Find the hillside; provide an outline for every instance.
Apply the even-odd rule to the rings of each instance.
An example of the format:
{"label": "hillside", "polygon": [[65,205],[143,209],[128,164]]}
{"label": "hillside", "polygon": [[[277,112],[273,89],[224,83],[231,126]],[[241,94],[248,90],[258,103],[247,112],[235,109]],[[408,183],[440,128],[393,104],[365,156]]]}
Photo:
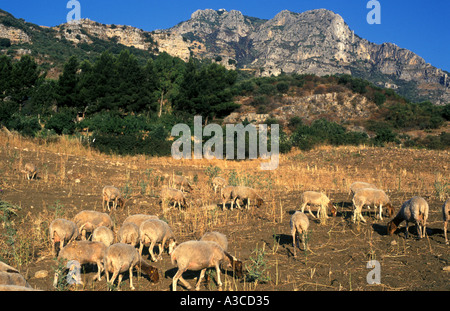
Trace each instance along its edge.
{"label": "hillside", "polygon": [[188,21],[184,21],[169,29],[147,32],[130,26],[106,25],[85,19],[76,24],[64,24],[51,28],[37,26],[16,18],[4,11],[0,11],[0,37],[8,40],[1,43],[4,52],[15,55],[29,53],[37,57],[50,70],[50,76],[55,77],[61,72],[63,62],[71,55],[76,55],[83,59],[94,59],[100,51],[109,50],[118,53],[126,47],[133,49],[133,53],[145,60],[164,51],[187,62],[190,56],[212,59],[229,68],[243,69],[257,76],[269,76],[284,73],[312,74],[317,75],[348,74],[368,80],[381,87],[393,88],[400,94],[415,102],[428,100],[441,105],[450,102],[450,81],[448,73],[429,64],[422,58],[410,51],[389,43],[378,45],[361,38],[350,29],[341,16],[325,9],[313,10],[301,13],[282,11],[272,19],[268,20],[245,16],[239,11],[212,10],[207,9],[194,12]]}

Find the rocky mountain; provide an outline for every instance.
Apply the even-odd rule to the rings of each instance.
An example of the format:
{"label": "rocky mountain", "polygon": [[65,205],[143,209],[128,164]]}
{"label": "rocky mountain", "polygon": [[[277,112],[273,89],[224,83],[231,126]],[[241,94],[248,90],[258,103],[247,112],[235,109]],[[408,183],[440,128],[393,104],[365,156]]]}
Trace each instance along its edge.
{"label": "rocky mountain", "polygon": [[351,30],[340,15],[325,9],[312,10],[302,13],[296,13],[285,10],[277,14],[273,19],[265,20],[244,16],[240,11],[213,10],[207,9],[194,12],[190,20],[180,23],[164,32],[180,35],[195,45],[202,44],[205,48],[198,56],[220,60],[225,65],[234,65],[239,68],[255,70],[257,75],[268,76],[283,73],[309,73],[318,75],[337,74],[349,74],[369,80],[383,87],[395,88],[401,94],[416,100],[431,100],[438,104],[450,103],[450,79],[447,72],[434,67],[422,58],[410,51],[389,43],[378,45],[360,37]]}
{"label": "rocky mountain", "polygon": [[[269,20],[246,16],[235,10],[230,11],[205,9],[194,12],[189,20],[184,21],[169,29],[147,32],[130,26],[106,25],[85,19],[75,23],[67,23],[49,29],[14,19],[9,13],[0,10],[0,38],[8,38],[12,44],[31,50],[37,49],[36,38],[40,38],[39,46],[43,45],[42,34],[46,33],[46,40],[56,40],[60,43],[70,42],[72,48],[85,50],[87,56],[91,51],[87,46],[102,41],[101,47],[108,47],[112,44],[129,47],[151,54],[166,52],[187,61],[191,56],[212,59],[231,69],[237,68],[251,72],[257,76],[278,75],[282,73],[293,73],[322,75],[337,74],[349,74],[366,79],[382,87],[393,88],[400,94],[414,101],[429,100],[437,104],[445,104],[450,102],[450,80],[449,73],[435,67],[411,51],[399,47],[391,43],[375,44],[360,37],[351,30],[340,15],[328,10],[320,9],[297,13],[284,10]],[[43,63],[49,57],[42,55]],[[37,54],[50,53],[46,50]]]}

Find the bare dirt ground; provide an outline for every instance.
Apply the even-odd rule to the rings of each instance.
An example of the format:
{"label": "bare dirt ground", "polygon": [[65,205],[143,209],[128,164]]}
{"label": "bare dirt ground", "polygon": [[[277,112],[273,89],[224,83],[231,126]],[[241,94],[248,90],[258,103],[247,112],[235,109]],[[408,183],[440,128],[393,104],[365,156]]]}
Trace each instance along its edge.
{"label": "bare dirt ground", "polygon": [[[260,161],[174,160],[170,158],[124,157],[101,155],[92,150],[86,150],[76,141],[65,140],[51,144],[40,144],[16,137],[0,136],[0,199],[19,207],[18,213],[7,218],[4,212],[0,229],[0,260],[18,268],[33,288],[52,291],[56,290],[52,285],[56,262],[52,255],[47,227],[54,218],[72,219],[75,214],[84,209],[102,211],[101,190],[105,185],[115,185],[129,197],[124,208],[111,213],[116,233],[127,215],[142,213],[156,215],[169,223],[179,242],[200,238],[204,232],[216,230],[228,235],[229,252],[244,262],[246,269],[262,273],[257,281],[248,278],[236,279],[230,271],[223,274],[224,290],[295,291],[299,290],[336,291],[406,290],[439,291],[450,289],[449,272],[442,269],[450,265],[449,245],[445,245],[441,208],[449,190],[449,152],[391,148],[345,147],[336,148],[324,147],[308,152],[295,151],[281,157],[279,168],[274,171],[260,171]],[[430,207],[426,238],[417,240],[415,226],[410,224],[410,239],[405,239],[405,224],[392,236],[386,235],[387,218],[380,220],[365,214],[368,223],[353,224],[352,209],[348,186],[358,180],[373,182],[388,193],[397,213],[402,203],[416,194],[426,198]],[[299,250],[294,258],[289,226],[290,215],[299,208],[298,197],[304,190],[320,190],[326,192],[338,209],[337,217],[329,219],[324,223],[310,217],[309,251]],[[257,187],[266,202],[260,209],[254,207],[248,210],[208,209],[203,206],[222,202],[208,184],[207,172],[213,167],[220,168],[220,176]],[[170,174],[182,174],[191,178],[195,189],[187,195],[191,206],[184,210],[162,208],[159,199],[160,190]],[[176,270],[166,251],[161,261],[151,263],[159,269],[160,281],[154,284],[145,276],[135,271],[134,286],[141,291],[169,291]],[[108,289],[105,278],[98,282],[91,281],[97,268],[86,266],[82,274],[85,286],[65,286],[63,290],[102,291]],[[377,260],[380,264],[381,284],[368,284],[366,277],[371,270],[365,266],[369,260]],[[26,180],[20,170],[26,162],[34,162],[39,169],[37,180]],[[212,278],[202,284],[201,290],[218,290]],[[198,273],[187,273],[185,277],[194,287]],[[129,276],[125,275],[121,290],[129,290]],[[150,260],[148,251],[144,248],[144,258]],[[36,272],[44,272],[48,276],[40,277]],[[180,284],[177,290],[187,290]],[[255,267],[256,258],[261,266]]]}

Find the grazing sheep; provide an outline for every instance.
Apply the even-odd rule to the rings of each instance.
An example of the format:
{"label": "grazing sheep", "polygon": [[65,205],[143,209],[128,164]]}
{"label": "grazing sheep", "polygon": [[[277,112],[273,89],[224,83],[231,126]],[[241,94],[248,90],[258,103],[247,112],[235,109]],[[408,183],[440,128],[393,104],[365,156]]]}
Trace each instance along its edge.
{"label": "grazing sheep", "polygon": [[176,245],[176,241],[173,232],[167,223],[161,220],[152,219],[154,220],[147,220],[142,223],[139,230],[140,234],[140,239],[139,255],[142,255],[143,246],[150,243],[149,250],[151,257],[152,261],[157,261],[153,252],[154,246],[158,243],[159,250],[158,259],[162,258],[163,248],[167,248],[170,255]]}
{"label": "grazing sheep", "polygon": [[171,255],[171,261],[173,265],[177,265],[178,270],[173,279],[172,286],[172,290],[176,292],[176,287],[179,279],[189,290],[191,287],[187,281],[183,279],[182,274],[187,270],[191,270],[196,271],[201,270],[200,276],[196,285],[196,290],[200,290],[200,285],[207,268],[214,267],[216,270],[218,287],[222,287],[222,283],[220,277],[220,270],[219,266],[221,262],[225,263],[227,268],[234,267],[237,276],[242,277],[242,263],[238,264],[235,258],[225,251],[216,242],[208,241],[188,241],[180,244],[175,248]]}
{"label": "grazing sheep", "polygon": [[174,202],[174,207],[178,206],[177,205],[178,203],[180,210],[182,206],[187,206],[186,198],[184,194],[181,190],[171,188],[167,188],[166,186],[162,188],[161,193],[161,203],[163,206],[165,201]]}
{"label": "grazing sheep", "polygon": [[220,247],[221,246],[224,251],[227,251],[228,243],[227,237],[223,234],[219,232],[215,231],[211,231],[213,232],[208,232],[203,235],[200,240],[201,241],[212,241],[218,243]]}
{"label": "grazing sheep", "polygon": [[294,256],[296,256],[296,237],[297,235],[298,245],[299,250],[300,248],[300,240],[301,238],[303,245],[305,251],[307,249],[306,242],[306,237],[309,226],[309,220],[307,216],[303,212],[297,211],[292,215],[292,216],[290,220],[290,225],[291,233],[293,241],[294,252]]}
{"label": "grazing sheep", "polygon": [[246,201],[246,207],[249,208],[251,204],[251,201],[256,202],[256,206],[259,208],[263,203],[263,199],[259,196],[255,189],[249,187],[243,186],[237,186],[232,190],[231,195],[233,201],[237,204],[238,208],[242,208],[241,207],[238,200],[239,199],[243,201]]}
{"label": "grazing sheep", "polygon": [[139,227],[135,224],[131,222],[127,222],[122,225],[117,234],[119,244],[120,243],[122,243],[129,244],[134,247],[138,244],[139,240]]}
{"label": "grazing sheep", "polygon": [[350,185],[350,193],[352,197],[353,197],[356,192],[361,189],[365,188],[378,189],[378,187],[373,184],[365,182],[355,182]]}
{"label": "grazing sheep", "polygon": [[32,288],[31,287],[25,279],[19,272],[18,270],[0,261],[0,285],[20,286],[28,288]]}
{"label": "grazing sheep", "polygon": [[388,217],[390,217],[393,215],[394,209],[390,202],[390,200],[386,193],[382,190],[369,188],[364,188],[357,191],[353,197],[352,201],[354,209],[353,214],[353,222],[356,222],[357,218],[361,219],[365,224],[366,221],[361,214],[362,206],[372,204],[376,207],[378,204],[379,208],[379,217],[382,221],[382,211],[383,205],[386,209]]}
{"label": "grazing sheep", "polygon": [[447,236],[448,220],[449,222],[450,214],[450,198],[446,200],[446,201],[443,205],[442,209],[444,225],[444,230],[445,242],[448,246],[449,242]]}
{"label": "grazing sheep", "polygon": [[[74,241],[66,245],[60,252],[58,256],[58,260],[62,260],[66,263],[73,260],[77,262],[81,265],[91,263],[95,263],[97,266],[97,276],[93,279],[101,280],[101,273],[104,269],[103,268],[103,261],[105,252],[107,248],[104,243],[100,242],[89,241]],[[53,286],[56,287],[58,279],[58,272],[55,273]],[[81,279],[80,282],[82,284]]]}
{"label": "grazing sheep", "polygon": [[406,232],[405,237],[408,238],[408,224],[410,221],[416,224],[417,231],[419,239],[425,237],[426,231],[426,224],[428,217],[429,206],[424,198],[416,196],[404,202],[401,207],[395,218],[388,222],[387,227],[387,231],[389,235],[392,235],[399,226],[401,222],[406,221]]}
{"label": "grazing sheep", "polygon": [[233,204],[234,202],[232,196],[231,197],[232,192],[235,187],[236,186],[227,186],[223,188],[222,189],[221,193],[222,201],[222,208],[224,211],[225,207],[225,204],[229,201],[231,201],[231,211],[233,208]]}
{"label": "grazing sheep", "polygon": [[92,241],[96,241],[103,242],[107,248],[108,247],[114,242],[114,234],[112,230],[104,226],[101,226],[94,229],[92,236]]}
{"label": "grazing sheep", "polygon": [[226,186],[227,183],[225,179],[220,177],[215,177],[214,179],[213,177],[212,183],[215,194],[217,193],[217,189],[219,189],[219,187],[222,193],[222,189]]}
{"label": "grazing sheep", "polygon": [[111,229],[113,227],[113,223],[111,218],[108,214],[91,210],[83,210],[74,216],[73,220],[78,227],[81,234],[83,240],[87,239],[86,238],[86,233],[92,233],[97,227],[104,226]]}
{"label": "grazing sheep", "polygon": [[25,168],[20,171],[25,174],[25,175],[28,180],[35,179],[38,170],[36,166],[32,163],[26,163],[24,167]]}
{"label": "grazing sheep", "polygon": [[301,212],[304,212],[305,207],[308,206],[308,211],[311,216],[316,218],[311,211],[311,205],[316,205],[320,206],[317,212],[317,218],[319,218],[322,212],[324,218],[328,218],[327,211],[327,205],[330,210],[332,215],[335,216],[337,211],[333,204],[332,204],[330,200],[325,194],[321,192],[311,191],[306,191],[301,194],[300,199]]}
{"label": "grazing sheep", "polygon": [[[133,268],[138,267],[143,272],[149,276],[151,280],[155,283],[159,281],[159,276],[158,269],[152,266],[142,259],[135,248],[129,244],[121,243],[116,243],[107,248],[105,255],[105,269],[107,282],[113,284],[117,276],[119,275],[118,280],[118,288],[120,285],[124,272],[129,271],[130,287],[134,291],[133,280]],[[108,276],[111,271],[113,274],[111,280]]]}
{"label": "grazing sheep", "polygon": [[172,177],[170,181],[170,184],[174,187],[179,187],[181,191],[183,191],[187,188],[188,192],[193,190],[193,188],[190,182],[186,177],[178,175],[172,175]]}
{"label": "grazing sheep", "polygon": [[110,202],[114,203],[112,207],[114,211],[115,210],[118,204],[120,208],[124,208],[125,202],[121,194],[120,190],[113,186],[105,186],[102,191],[102,207],[104,211],[105,209],[105,201],[109,212],[110,210]]}
{"label": "grazing sheep", "polygon": [[64,245],[76,239],[79,235],[79,231],[77,225],[72,221],[60,218],[51,222],[49,229],[50,240],[52,244],[52,252],[55,257],[57,255],[55,247],[55,243],[59,242],[59,250],[61,250]]}

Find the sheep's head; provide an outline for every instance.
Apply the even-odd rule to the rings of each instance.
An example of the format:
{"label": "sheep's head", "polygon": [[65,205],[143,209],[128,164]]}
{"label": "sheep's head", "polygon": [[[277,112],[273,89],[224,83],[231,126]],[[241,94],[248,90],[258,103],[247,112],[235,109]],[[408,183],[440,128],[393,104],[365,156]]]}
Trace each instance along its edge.
{"label": "sheep's head", "polygon": [[256,204],[258,208],[262,206],[264,202],[265,201],[261,198],[257,198],[256,201],[257,203]]}
{"label": "sheep's head", "polygon": [[387,223],[387,234],[389,235],[393,235],[393,234],[396,230],[398,226],[395,224],[393,220],[391,220],[391,221]]}
{"label": "sheep's head", "polygon": [[232,269],[237,277],[239,278],[243,277],[243,265],[242,261],[239,260],[227,252],[224,251],[225,255],[225,259],[223,263],[226,263],[226,267],[228,268],[232,268]]}
{"label": "sheep's head", "polygon": [[118,200],[118,205],[120,208],[124,208],[125,205],[127,200],[121,197],[119,197]]}
{"label": "sheep's head", "polygon": [[335,217],[336,217],[337,213],[337,209],[330,201],[328,204],[328,207],[330,211],[332,216]]}
{"label": "sheep's head", "polygon": [[169,255],[172,254],[172,253],[175,248],[177,244],[175,238],[170,238],[166,241],[165,245],[166,246],[164,247],[168,249],[168,253]]}
{"label": "sheep's head", "polygon": [[234,258],[233,259],[232,264],[233,270],[238,278],[242,278],[243,276],[243,265],[242,261],[238,260]]}
{"label": "sheep's head", "polygon": [[149,277],[152,282],[157,283],[159,280],[159,273],[157,268],[149,265],[148,267],[142,268],[143,270]]}
{"label": "sheep's head", "polygon": [[389,203],[384,207],[386,207],[386,211],[387,217],[392,217],[394,213],[394,207]]}

